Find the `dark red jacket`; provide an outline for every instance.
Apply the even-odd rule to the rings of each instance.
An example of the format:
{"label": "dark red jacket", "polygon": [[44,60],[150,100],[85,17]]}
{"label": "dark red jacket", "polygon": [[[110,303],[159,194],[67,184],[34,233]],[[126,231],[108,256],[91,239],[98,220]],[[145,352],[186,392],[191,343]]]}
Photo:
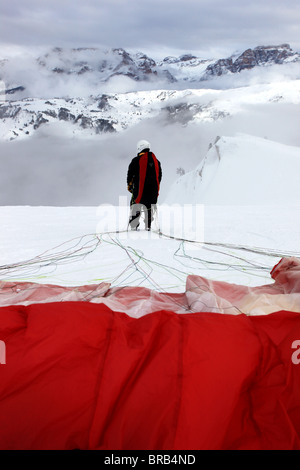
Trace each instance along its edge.
{"label": "dark red jacket", "polygon": [[127,179],[127,185],[132,187],[133,199],[135,203],[148,204],[154,204],[157,202],[162,174],[161,165],[153,153],[149,151],[143,151],[132,160],[128,168]]}

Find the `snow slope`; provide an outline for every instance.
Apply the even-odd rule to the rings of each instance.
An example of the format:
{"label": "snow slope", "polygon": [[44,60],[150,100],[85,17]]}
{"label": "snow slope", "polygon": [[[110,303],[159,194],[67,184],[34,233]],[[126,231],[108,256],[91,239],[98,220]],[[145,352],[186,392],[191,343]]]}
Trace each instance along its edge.
{"label": "snow slope", "polygon": [[298,204],[300,200],[300,148],[286,145],[249,135],[238,135],[234,137],[225,137],[217,138],[215,143],[211,146],[204,159],[195,170],[183,175],[174,182],[164,202],[169,204],[173,203],[227,205],[245,204],[250,205],[271,204]]}

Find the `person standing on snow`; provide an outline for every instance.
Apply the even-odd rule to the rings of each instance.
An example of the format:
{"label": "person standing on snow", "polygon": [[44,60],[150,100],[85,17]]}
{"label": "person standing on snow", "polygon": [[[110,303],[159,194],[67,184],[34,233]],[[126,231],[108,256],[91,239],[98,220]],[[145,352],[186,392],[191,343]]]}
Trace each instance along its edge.
{"label": "person standing on snow", "polygon": [[150,151],[150,143],[145,140],[140,140],[137,145],[137,156],[133,158],[128,168],[127,177],[127,183],[128,191],[132,193],[132,196],[130,204],[130,214],[129,223],[132,230],[138,230],[141,212],[143,210],[145,214],[145,229],[150,231],[153,218],[153,213],[156,207],[162,176],[161,164],[157,159],[153,152]]}

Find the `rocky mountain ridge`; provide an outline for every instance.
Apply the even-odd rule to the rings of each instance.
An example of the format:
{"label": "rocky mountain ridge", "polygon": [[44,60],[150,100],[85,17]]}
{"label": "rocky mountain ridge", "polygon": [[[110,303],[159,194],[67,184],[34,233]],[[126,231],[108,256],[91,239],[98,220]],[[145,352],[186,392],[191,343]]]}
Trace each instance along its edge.
{"label": "rocky mountain ridge", "polygon": [[254,68],[254,67],[265,66],[276,64],[281,64],[291,62],[296,62],[300,61],[300,54],[292,50],[289,44],[284,44],[279,46],[259,46],[253,49],[248,49],[236,57],[230,57],[226,59],[221,59],[212,64],[208,65],[202,79],[207,79],[211,76],[218,76],[229,73],[237,73]]}
{"label": "rocky mountain ridge", "polygon": [[163,127],[170,124],[175,124],[186,127],[193,124],[221,122],[234,116],[246,109],[250,105],[300,105],[300,79],[296,79],[221,90],[206,89],[160,90],[144,91],[128,93],[118,93],[102,94],[85,98],[65,98],[41,99],[25,98],[20,100],[0,102],[0,140],[11,140],[27,138],[34,135],[37,130],[43,129],[46,134],[54,132],[71,137],[75,136],[84,138],[107,133],[121,132],[149,119],[155,121],[155,125]]}
{"label": "rocky mountain ridge", "polygon": [[[27,80],[29,88],[26,82],[26,73],[5,76],[5,72],[9,71],[8,61],[2,61],[0,68],[4,89],[0,90],[0,139],[11,140],[32,136],[42,125],[63,127],[66,134],[87,136],[122,131],[146,119],[160,119],[162,123],[178,123],[185,126],[191,122],[204,121],[210,122],[225,118],[235,113],[248,98],[243,89],[231,93],[230,98],[221,99],[226,93],[226,89],[221,96],[219,90],[207,89],[201,85],[211,78],[218,80],[224,75],[242,74],[247,69],[300,62],[300,54],[293,52],[288,43],[280,46],[256,47],[226,59],[211,62],[188,53],[177,58],[169,56],[159,62],[142,53],[130,54],[123,49],[104,51],[97,49],[74,49],[67,51],[57,47],[35,60]],[[253,93],[248,91],[250,102],[289,102],[300,94],[292,85],[286,86],[282,84],[279,91],[267,86]],[[153,89],[128,93],[106,93],[101,90],[103,85],[116,77],[134,82],[153,84]],[[29,81],[34,77],[35,81],[44,80],[43,85],[48,86],[47,97],[41,97],[31,94]],[[64,96],[56,83],[63,83],[68,95]],[[156,84],[169,84],[169,88],[154,88]],[[91,93],[91,78],[97,83]],[[75,83],[81,85],[74,90],[68,86]],[[21,70],[24,65],[20,64],[19,70],[15,65],[13,71]],[[185,87],[176,87],[179,82],[184,83]]]}
{"label": "rocky mountain ridge", "polygon": [[[53,81],[71,76],[88,80],[92,76],[99,84],[108,82],[115,77],[125,77],[136,82],[156,82],[172,84],[188,82],[198,82],[200,86],[203,81],[229,73],[233,74],[254,68],[296,62],[300,62],[300,53],[294,52],[288,44],[284,44],[277,46],[259,46],[253,49],[248,49],[236,56],[216,60],[199,58],[192,54],[185,54],[179,57],[168,56],[162,60],[157,61],[142,52],[130,53],[122,48],[106,50],[91,48],[64,49],[57,47],[25,64],[32,69],[32,73],[36,80],[46,77]],[[0,77],[6,89],[0,90],[0,94],[10,95],[23,92],[23,96],[30,97],[30,85],[26,81],[24,70],[25,65],[18,59],[0,59]]]}

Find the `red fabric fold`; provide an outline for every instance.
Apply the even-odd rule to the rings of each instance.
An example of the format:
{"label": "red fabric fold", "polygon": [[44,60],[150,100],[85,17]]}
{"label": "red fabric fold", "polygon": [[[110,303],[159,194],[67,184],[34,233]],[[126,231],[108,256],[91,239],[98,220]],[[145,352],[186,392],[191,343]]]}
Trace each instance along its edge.
{"label": "red fabric fold", "polygon": [[0,308],[0,338],[6,344],[6,365],[0,365],[0,449],[87,449],[122,450],[251,449],[300,449],[300,366],[292,361],[292,342],[300,337],[300,314],[283,311],[264,316],[229,315],[204,312],[182,315],[167,311],[159,311],[137,318],[132,318],[122,312],[115,312],[105,305],[86,302],[55,302]]}

